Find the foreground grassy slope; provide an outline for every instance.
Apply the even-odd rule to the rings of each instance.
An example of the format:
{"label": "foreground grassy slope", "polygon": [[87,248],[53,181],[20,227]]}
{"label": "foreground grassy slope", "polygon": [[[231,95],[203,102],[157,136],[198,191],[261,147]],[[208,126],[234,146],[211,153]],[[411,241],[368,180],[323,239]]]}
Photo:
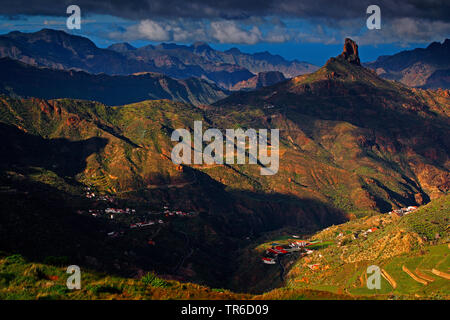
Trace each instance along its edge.
{"label": "foreground grassy slope", "polygon": [[200,300],[204,299],[213,300],[286,299],[354,299],[353,297],[329,292],[304,289],[298,290],[283,290],[283,295],[272,293],[261,295],[256,295],[235,293],[221,288],[211,288],[191,283],[181,283],[177,281],[163,279],[150,272],[138,279],[116,277],[89,271],[82,271],[81,290],[69,290],[66,285],[68,275],[65,268],[52,264],[44,264],[27,262],[21,255],[9,255],[2,254],[0,261],[0,300],[68,300],[174,300]]}
{"label": "foreground grassy slope", "polygon": [[90,271],[81,270],[81,290],[69,290],[65,284],[69,276],[66,272],[66,268],[59,267],[55,258],[56,265],[29,262],[19,255],[3,255],[0,259],[0,299],[61,299],[84,300],[107,299],[125,299],[129,300],[156,299],[160,300],[171,299],[247,299],[251,296],[244,294],[237,294],[221,289],[213,289],[195,284],[161,279],[151,272],[138,279],[133,279],[110,276]]}

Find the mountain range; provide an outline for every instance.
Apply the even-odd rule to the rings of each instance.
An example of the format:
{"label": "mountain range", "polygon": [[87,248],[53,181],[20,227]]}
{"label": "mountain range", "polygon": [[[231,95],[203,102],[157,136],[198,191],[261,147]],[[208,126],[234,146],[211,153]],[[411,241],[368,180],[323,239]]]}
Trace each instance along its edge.
{"label": "mountain range", "polygon": [[33,66],[6,57],[0,59],[0,93],[7,94],[17,97],[34,97],[46,99],[65,98],[83,99],[97,101],[111,106],[132,103],[150,99],[156,100],[165,99],[190,103],[196,105],[209,104],[226,97],[228,92],[207,81],[196,78],[190,78],[177,80],[158,73],[144,72],[133,75],[123,75],[91,74],[83,71],[67,70],[61,70],[44,67]]}
{"label": "mountain range", "polygon": [[146,61],[155,61],[158,66],[175,64],[180,61],[186,65],[197,65],[201,67],[205,70],[215,69],[218,65],[227,66],[239,66],[245,68],[255,75],[261,72],[274,71],[279,71],[287,78],[306,73],[314,72],[318,68],[310,63],[295,61],[288,61],[278,55],[272,55],[268,51],[252,54],[242,53],[238,48],[232,48],[223,52],[214,49],[204,42],[197,42],[190,46],[163,43],[157,46],[149,45],[137,49],[127,43],[114,44],[107,48],[124,54],[125,56]]}
{"label": "mountain range", "polygon": [[[1,59],[0,134],[4,139],[0,147],[0,196],[3,212],[0,216],[0,242],[2,251],[21,253],[27,260],[42,263],[58,260],[114,275],[139,278],[152,270],[168,279],[194,282],[218,288],[224,287],[240,292],[261,292],[286,285],[271,293],[290,296],[292,289],[305,289],[309,280],[313,288],[357,294],[362,290],[353,291],[354,282],[376,253],[379,262],[398,269],[394,259],[403,254],[401,262],[411,263],[418,254],[429,258],[425,266],[430,269],[447,248],[439,242],[448,238],[446,211],[450,186],[449,133],[450,91],[410,87],[400,82],[382,78],[373,70],[361,65],[357,43],[347,38],[341,53],[313,72],[292,77],[279,70],[264,70],[266,64],[283,65],[277,57],[265,54],[248,55],[234,49],[221,53],[202,43],[186,46],[167,44],[137,48],[127,44],[118,44],[102,50],[86,39],[57,31],[44,30],[33,34],[13,32],[0,38]],[[176,165],[171,161],[172,133],[181,128],[192,132],[194,120],[203,122],[204,128],[280,129],[280,165],[278,173],[272,176],[260,176],[261,164],[213,164]],[[317,253],[308,258],[315,264],[321,264],[326,272],[338,275],[327,283],[300,260],[279,261],[283,275],[258,261],[268,242],[288,240],[295,233],[323,241],[323,253],[330,265]],[[391,210],[415,205],[426,215],[427,219],[410,218],[399,221],[385,214]],[[364,228],[386,228],[368,241],[350,237]],[[135,209],[137,214],[96,215],[112,206]],[[162,220],[149,228],[131,228],[137,221]],[[201,79],[172,79],[184,69],[186,76],[195,70]],[[8,257],[2,265],[24,265],[24,258]],[[169,216],[169,210],[193,213],[189,218]],[[27,265],[21,274],[34,283],[33,273]],[[1,273],[0,282],[13,286],[15,281]],[[431,285],[424,294],[434,296],[442,293]],[[345,241],[333,244],[339,233],[345,234]],[[162,70],[173,72],[172,77],[154,73]],[[222,87],[241,90],[231,94]]]}
{"label": "mountain range", "polygon": [[267,52],[252,54],[245,54],[236,49],[232,49],[222,52],[213,49],[205,43],[196,43],[190,46],[185,46],[173,44],[148,45],[141,48],[136,48],[126,43],[112,45],[107,49],[98,48],[93,42],[86,38],[51,29],[45,29],[32,33],[24,33],[16,31],[0,36],[0,57],[8,57],[37,66],[44,66],[59,69],[74,69],[96,74],[103,73],[110,75],[126,75],[143,72],[155,72],[179,79],[194,77],[202,78],[215,83],[225,89],[229,89],[238,82],[247,80],[262,71],[280,71],[289,77],[313,71],[317,68],[309,63],[294,61],[288,61],[277,55],[272,55]]}
{"label": "mountain range", "polygon": [[450,88],[450,80],[449,76],[450,70],[450,39],[447,39],[441,43],[437,42],[432,43],[425,48],[419,48],[407,51],[403,51],[393,55],[387,56],[381,56],[375,61],[364,65],[373,69],[382,77],[386,79],[396,80],[413,87],[430,88]]}
{"label": "mountain range", "polygon": [[[5,96],[0,97],[0,130],[4,140],[0,165],[1,197],[6,214],[1,216],[3,250],[22,253],[30,259],[41,260],[49,256],[68,256],[79,265],[129,276],[144,271],[154,270],[169,277],[243,291],[250,279],[265,289],[275,286],[263,271],[250,276],[239,268],[246,265],[240,250],[265,234],[288,227],[305,234],[348,220],[386,212],[393,209],[413,205],[423,205],[448,193],[450,186],[448,151],[450,147],[448,138],[450,96],[449,91],[414,89],[400,83],[382,79],[373,71],[360,65],[357,45],[348,38],[341,53],[315,72],[248,92],[238,92],[209,106],[196,107],[190,104],[166,100],[142,101],[129,105],[109,107],[97,102],[72,99],[51,100]],[[278,128],[280,132],[280,168],[275,176],[260,176],[260,165],[176,165],[169,159],[173,143],[170,138],[174,129],[183,128],[192,131],[194,119],[203,121],[205,128]],[[162,217],[167,223],[154,231],[126,232],[122,238],[110,239],[106,233],[128,229],[133,217],[119,217],[115,220],[81,216],[76,211],[97,210],[108,204],[84,198],[87,186],[98,195],[113,197],[116,205],[136,208],[140,219],[149,219],[146,212],[167,206],[179,210],[196,213],[196,217],[181,221]],[[38,232],[39,238],[21,236]],[[148,246],[149,239],[163,245]],[[61,241],[66,234],[72,234],[69,240]]]}

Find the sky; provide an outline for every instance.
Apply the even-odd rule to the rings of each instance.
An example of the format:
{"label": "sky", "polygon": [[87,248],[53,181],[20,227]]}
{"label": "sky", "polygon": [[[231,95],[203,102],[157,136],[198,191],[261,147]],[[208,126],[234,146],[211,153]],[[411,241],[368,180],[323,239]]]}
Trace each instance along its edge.
{"label": "sky", "polygon": [[[280,55],[290,60],[306,61],[318,65],[324,64],[329,57],[340,53],[345,37],[350,37],[358,43],[362,61],[373,61],[379,56],[419,47],[425,47],[433,41],[441,42],[446,38],[450,38],[450,0],[352,0],[348,1],[336,0],[221,0],[99,0],[95,1],[83,0],[1,0],[0,11],[0,34],[12,31],[33,32],[46,28],[59,29],[70,33],[88,37],[101,48],[117,42],[128,42],[137,47],[149,44],[166,43],[190,44],[200,40],[206,42],[216,49],[225,50],[236,46],[242,51],[251,53],[265,51]],[[69,30],[66,25],[68,5],[79,5],[81,12],[81,30]],[[372,14],[366,12],[368,7],[373,4],[380,8],[381,28],[369,30],[365,22]]]}

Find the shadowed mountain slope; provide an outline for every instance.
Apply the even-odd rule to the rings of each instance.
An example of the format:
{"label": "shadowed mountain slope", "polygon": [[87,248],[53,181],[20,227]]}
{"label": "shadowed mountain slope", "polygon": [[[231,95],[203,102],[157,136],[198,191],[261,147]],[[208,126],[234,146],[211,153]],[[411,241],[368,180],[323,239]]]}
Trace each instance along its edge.
{"label": "shadowed mountain slope", "polygon": [[137,75],[121,76],[111,76],[104,74],[95,75],[80,71],[74,71],[58,70],[27,65],[19,61],[6,58],[0,58],[0,67],[3,72],[0,75],[0,93],[7,94],[17,97],[34,97],[46,99],[63,98],[72,98],[98,101],[108,105],[118,105],[137,102],[152,99],[166,99],[199,105],[212,103],[227,96],[227,92],[219,88],[215,84],[195,78],[191,78],[183,80],[176,80],[164,75],[155,73],[142,73]]}

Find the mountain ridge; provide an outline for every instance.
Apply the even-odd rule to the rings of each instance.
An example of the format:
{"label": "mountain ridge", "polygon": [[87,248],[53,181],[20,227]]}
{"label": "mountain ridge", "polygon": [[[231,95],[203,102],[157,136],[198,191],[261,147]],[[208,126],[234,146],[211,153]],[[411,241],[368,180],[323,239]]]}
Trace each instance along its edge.
{"label": "mountain ridge", "polygon": [[23,97],[34,97],[46,99],[67,98],[94,100],[111,106],[132,103],[150,99],[167,99],[189,103],[196,105],[209,104],[227,96],[227,92],[219,88],[215,84],[196,78],[190,78],[182,80],[177,80],[158,73],[144,73],[133,75],[120,75],[112,76],[104,74],[90,74],[83,71],[63,70],[31,66],[19,61],[8,58],[0,58],[0,67],[3,71],[0,75],[0,93]]}
{"label": "mountain ridge", "polygon": [[33,33],[26,33],[15,31],[0,36],[0,57],[9,57],[36,66],[45,66],[60,69],[72,69],[96,74],[103,73],[110,75],[127,75],[142,72],[153,72],[162,73],[178,79],[185,79],[191,77],[198,77],[215,83],[225,89],[229,89],[236,83],[253,77],[255,68],[264,69],[259,71],[280,71],[298,75],[315,68],[311,64],[296,62],[289,62],[279,57],[280,64],[254,59],[252,55],[240,53],[239,56],[242,61],[237,61],[234,56],[214,50],[206,44],[194,44],[190,46],[185,46],[172,44],[148,45],[137,49],[126,43],[114,44],[105,49],[97,47],[92,41],[85,37],[69,34],[63,31],[48,29],[43,29]]}
{"label": "mountain ridge", "polygon": [[[438,42],[434,42],[430,44],[425,48],[418,48],[411,50],[404,51],[388,56],[381,56],[376,61],[364,64],[368,67],[376,71],[381,77],[392,80],[396,80],[413,87],[431,88],[435,89],[439,88],[446,89],[450,89],[449,85],[444,76],[442,78],[442,82],[436,79],[439,75],[439,71],[448,70],[450,67],[450,39],[445,39],[442,43]],[[430,78],[434,73],[434,78]]]}

